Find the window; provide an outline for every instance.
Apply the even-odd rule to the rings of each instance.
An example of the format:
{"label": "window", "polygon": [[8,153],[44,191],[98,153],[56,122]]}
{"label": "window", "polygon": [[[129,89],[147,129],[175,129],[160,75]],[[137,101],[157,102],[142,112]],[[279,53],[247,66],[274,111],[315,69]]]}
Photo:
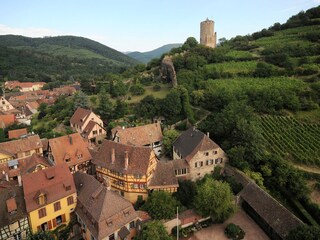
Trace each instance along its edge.
{"label": "window", "polygon": [[200,167],[202,167],[203,166],[203,162],[201,161],[200,163]]}
{"label": "window", "polygon": [[102,133],[102,129],[99,129],[99,133],[101,134]]}
{"label": "window", "polygon": [[61,209],[61,206],[60,201],[55,203],[54,204],[54,210],[55,212]]}
{"label": "window", "polygon": [[60,214],[57,218],[56,216],[56,224],[59,225],[63,222],[62,217]]}
{"label": "window", "polygon": [[130,223],[130,229],[135,227],[135,222],[133,221],[131,222]]}
{"label": "window", "polygon": [[109,240],[115,240],[115,236],[114,233],[109,236]]}
{"label": "window", "polygon": [[94,130],[93,133],[93,135],[96,135],[97,134],[97,130]]}
{"label": "window", "polygon": [[38,214],[39,218],[42,218],[46,216],[46,208],[42,208],[38,210]]}
{"label": "window", "polygon": [[198,166],[197,161],[195,164],[196,169]]}
{"label": "window", "polygon": [[78,154],[77,158],[79,159],[83,158],[83,154]]}
{"label": "window", "polygon": [[66,158],[65,160],[66,162],[70,162],[71,160],[71,158]]}
{"label": "window", "polygon": [[209,152],[205,152],[204,155],[207,156],[209,155]]}
{"label": "window", "polygon": [[217,151],[213,151],[213,154],[217,154]]}
{"label": "window", "polygon": [[69,206],[70,205],[74,203],[74,201],[73,196],[71,196],[67,198],[67,202]]}

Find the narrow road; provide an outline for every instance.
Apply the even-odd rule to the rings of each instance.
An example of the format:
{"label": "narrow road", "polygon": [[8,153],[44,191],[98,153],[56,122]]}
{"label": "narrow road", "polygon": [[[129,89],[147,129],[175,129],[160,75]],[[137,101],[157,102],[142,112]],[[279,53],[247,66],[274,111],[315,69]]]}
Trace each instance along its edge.
{"label": "narrow road", "polygon": [[301,170],[306,172],[320,174],[320,168],[307,166],[303,165],[294,164],[293,166]]}

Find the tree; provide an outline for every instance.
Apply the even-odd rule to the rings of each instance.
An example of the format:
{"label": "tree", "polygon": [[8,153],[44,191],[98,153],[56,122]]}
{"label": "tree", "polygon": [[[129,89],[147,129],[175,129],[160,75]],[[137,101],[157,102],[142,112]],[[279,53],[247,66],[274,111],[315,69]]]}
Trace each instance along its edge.
{"label": "tree", "polygon": [[55,238],[53,233],[49,231],[39,231],[41,232],[33,233],[28,234],[27,239],[28,240],[54,240]]}
{"label": "tree", "polygon": [[164,148],[166,155],[170,156],[171,158],[173,157],[172,154],[173,149],[172,145],[174,141],[178,138],[179,134],[176,130],[173,129],[171,130],[164,131],[163,136],[163,142]]}
{"label": "tree", "polygon": [[122,117],[127,114],[128,110],[128,106],[127,103],[119,99],[117,99],[114,110],[113,117],[115,119],[121,118]]}
{"label": "tree", "polygon": [[193,201],[194,197],[196,194],[196,183],[190,180],[185,180],[183,181],[179,181],[179,187],[177,191],[177,192],[174,193],[174,196],[180,201],[182,205],[189,208],[193,208]]}
{"label": "tree", "polygon": [[79,107],[84,108],[89,108],[89,101],[88,97],[84,92],[80,91],[79,91],[75,93],[73,98],[74,100],[74,105],[73,109],[75,110]]}
{"label": "tree", "polygon": [[161,219],[170,219],[175,215],[176,209],[176,208],[179,204],[172,196],[170,193],[162,191],[154,191],[148,198],[146,202],[143,206],[143,209],[149,213],[152,218],[160,220]]}
{"label": "tree", "polygon": [[153,95],[148,95],[142,99],[136,106],[135,111],[136,115],[140,117],[151,119],[156,116],[157,112],[158,112],[157,108],[158,108],[156,99],[155,99]]}
{"label": "tree", "polygon": [[313,226],[303,225],[301,226],[300,226],[291,231],[290,232],[286,238],[286,240],[317,240],[320,235],[320,227],[316,226]]}
{"label": "tree", "polygon": [[172,89],[163,101],[162,104],[162,112],[163,116],[167,118],[170,122],[170,120],[172,121],[176,120],[180,117],[182,109],[181,97],[180,92],[176,89]]}
{"label": "tree", "polygon": [[227,237],[232,239],[233,240],[240,240],[244,238],[245,234],[245,233],[241,227],[235,224],[231,223],[229,224],[228,224],[225,230],[225,235],[226,233]]}
{"label": "tree", "polygon": [[226,183],[221,182],[208,177],[201,182],[197,188],[197,193],[194,200],[194,204],[197,211],[204,216],[210,216],[214,220],[219,222],[227,219],[230,215],[234,213],[235,209],[233,202],[233,195],[230,186]]}
{"label": "tree", "polygon": [[195,47],[199,44],[197,40],[193,37],[188,37],[184,44],[183,43],[182,49],[184,50],[188,50]]}
{"label": "tree", "polygon": [[97,110],[98,114],[100,115],[103,120],[109,119],[111,115],[113,106],[104,87],[102,87],[98,95],[99,103]]}
{"label": "tree", "polygon": [[152,221],[144,224],[143,225],[141,231],[137,237],[134,239],[139,240],[172,240],[172,239],[168,234],[163,224],[159,221]]}

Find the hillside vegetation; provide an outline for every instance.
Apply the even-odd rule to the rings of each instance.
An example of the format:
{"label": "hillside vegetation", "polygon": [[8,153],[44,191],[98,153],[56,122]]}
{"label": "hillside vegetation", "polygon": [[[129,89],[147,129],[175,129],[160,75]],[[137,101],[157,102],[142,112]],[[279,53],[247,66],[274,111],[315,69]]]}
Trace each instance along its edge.
{"label": "hillside vegetation", "polygon": [[23,81],[43,81],[68,80],[71,76],[77,80],[86,79],[87,81],[95,75],[101,75],[107,72],[119,72],[139,62],[113,49],[91,40],[82,37],[68,36],[37,38],[30,38],[21,36],[9,35],[0,36],[0,76],[10,79],[17,79]]}

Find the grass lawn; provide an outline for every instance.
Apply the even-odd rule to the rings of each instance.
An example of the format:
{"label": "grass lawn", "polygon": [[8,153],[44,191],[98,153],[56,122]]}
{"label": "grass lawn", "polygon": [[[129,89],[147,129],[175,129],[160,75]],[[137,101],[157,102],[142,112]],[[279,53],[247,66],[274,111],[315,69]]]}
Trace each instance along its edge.
{"label": "grass lawn", "polygon": [[152,95],[156,98],[160,99],[164,99],[169,92],[172,88],[170,84],[159,84],[161,87],[160,91],[154,91],[153,88],[153,84],[152,86],[148,86],[144,87],[146,91],[145,92],[143,95],[138,96],[134,96],[130,93],[127,95],[132,98],[131,99],[126,101],[128,104],[137,103],[142,100],[142,99],[148,95]]}
{"label": "grass lawn", "polygon": [[320,123],[320,108],[317,109],[309,111],[299,111],[293,114],[293,115],[296,119],[310,123]]}

